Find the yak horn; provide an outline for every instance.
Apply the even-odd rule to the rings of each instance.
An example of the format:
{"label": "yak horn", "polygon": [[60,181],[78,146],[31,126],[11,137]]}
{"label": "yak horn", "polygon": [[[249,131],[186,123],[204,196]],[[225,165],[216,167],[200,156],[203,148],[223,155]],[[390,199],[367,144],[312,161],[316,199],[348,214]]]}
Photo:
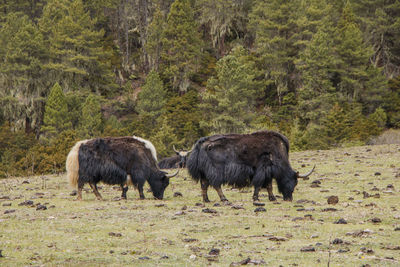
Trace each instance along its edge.
{"label": "yak horn", "polygon": [[298,177],[301,178],[306,178],[311,175],[315,168],[315,164],[314,166],[311,171],[310,171],[306,174],[302,175],[298,174]]}
{"label": "yak horn", "polygon": [[179,150],[178,152],[173,144],[173,150],[177,153],[179,154]]}
{"label": "yak horn", "polygon": [[177,175],[179,172],[179,168],[175,173],[171,174],[165,174],[165,175],[168,179],[173,177]]}

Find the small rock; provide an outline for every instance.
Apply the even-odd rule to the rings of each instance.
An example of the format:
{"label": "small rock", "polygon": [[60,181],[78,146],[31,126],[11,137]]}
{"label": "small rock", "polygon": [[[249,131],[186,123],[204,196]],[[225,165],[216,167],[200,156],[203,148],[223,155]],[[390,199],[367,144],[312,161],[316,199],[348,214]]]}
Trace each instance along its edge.
{"label": "small rock", "polygon": [[235,209],[244,209],[244,207],[240,205],[234,205],[230,208]]}
{"label": "small rock", "polygon": [[114,250],[110,250],[109,253],[112,254],[114,253]]}
{"label": "small rock", "polygon": [[164,255],[159,259],[169,259],[169,256],[165,255]]}
{"label": "small rock", "polygon": [[397,227],[393,230],[396,231],[400,231],[400,227]]}
{"label": "small rock", "polygon": [[363,247],[361,248],[361,252],[368,254],[374,254],[374,251],[372,249]]}
{"label": "small rock", "polygon": [[328,212],[333,211],[337,211],[337,209],[335,208],[326,208],[322,209],[322,212]]}
{"label": "small rock", "polygon": [[347,221],[345,219],[341,218],[335,222],[333,223],[336,224],[347,224]]}
{"label": "small rock", "polygon": [[266,212],[266,209],[262,207],[258,207],[253,211],[256,212]]}
{"label": "small rock", "polygon": [[186,238],[182,240],[185,241],[183,242],[189,243],[198,241],[198,239],[192,238]]}
{"label": "small rock", "polygon": [[216,207],[220,207],[221,205],[221,204],[217,202],[218,203],[216,203],[212,206]]}
{"label": "small rock", "polygon": [[375,217],[375,218],[370,219],[371,222],[376,223],[380,223],[383,221],[379,218]]}
{"label": "small rock", "polygon": [[47,210],[47,207],[44,205],[39,205],[41,204],[37,205],[36,210]]}
{"label": "small rock", "polygon": [[180,209],[183,210],[187,210],[187,206],[185,205]]}
{"label": "small rock", "polygon": [[6,207],[7,206],[11,206],[13,204],[11,203],[3,203],[2,206]]}
{"label": "small rock", "polygon": [[120,237],[123,235],[120,233],[109,232],[108,235],[111,236],[116,237]]}
{"label": "small rock", "polygon": [[144,257],[140,257],[137,259],[142,260],[150,260],[150,258],[146,256],[142,256]]}
{"label": "small rock", "polygon": [[343,244],[343,240],[338,238],[336,238],[330,243],[335,244]]}
{"label": "small rock", "polygon": [[350,249],[348,248],[342,248],[344,249],[340,249],[336,252],[341,253],[345,253],[350,251]]}
{"label": "small rock", "polygon": [[30,184],[30,182],[26,180],[25,180],[21,183],[24,184]]}
{"label": "small rock", "polygon": [[206,209],[202,209],[202,212],[206,213],[210,213],[215,214],[217,213],[217,211],[213,209],[205,208]]}
{"label": "small rock", "polygon": [[210,255],[214,255],[215,256],[219,255],[220,251],[220,249],[214,248],[210,250],[208,254]]}
{"label": "small rock", "polygon": [[299,250],[302,252],[315,252],[316,251],[314,247],[310,246],[306,246],[308,247],[304,247]]}
{"label": "small rock", "polygon": [[196,259],[196,255],[193,254],[189,257],[191,260],[195,260]]}
{"label": "small rock", "polygon": [[26,201],[19,203],[18,206],[30,206],[34,204],[34,202],[30,200],[26,200]]}
{"label": "small rock", "polygon": [[5,209],[4,214],[8,214],[16,212],[15,211],[15,209],[10,209],[12,210],[6,210]]}
{"label": "small rock", "polygon": [[184,215],[187,214],[183,211],[179,211],[177,212],[173,215],[178,216]]}
{"label": "small rock", "polygon": [[197,202],[196,204],[195,202],[195,206],[200,207],[204,207],[204,204],[202,203]]}
{"label": "small rock", "polygon": [[265,203],[259,202],[253,202],[254,207],[255,206],[260,206],[258,207],[265,206]]}
{"label": "small rock", "polygon": [[314,234],[316,235],[311,235],[311,238],[318,238],[320,236],[318,235]]}
{"label": "small rock", "polygon": [[374,175],[376,176],[380,176],[382,174],[379,172],[375,172]]}
{"label": "small rock", "polygon": [[165,207],[167,205],[163,204],[155,204],[155,207]]}
{"label": "small rock", "polygon": [[328,204],[333,205],[338,203],[339,201],[339,200],[338,196],[330,196],[329,198],[328,196],[327,202]]}
{"label": "small rock", "polygon": [[183,196],[181,192],[174,192],[173,196],[176,197],[182,197]]}

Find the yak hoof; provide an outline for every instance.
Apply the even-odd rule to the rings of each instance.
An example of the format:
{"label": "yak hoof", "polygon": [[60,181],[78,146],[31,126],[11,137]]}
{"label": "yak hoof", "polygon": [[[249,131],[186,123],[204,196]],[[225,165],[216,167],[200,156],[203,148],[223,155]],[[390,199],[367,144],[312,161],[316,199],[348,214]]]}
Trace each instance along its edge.
{"label": "yak hoof", "polygon": [[211,201],[207,198],[202,200],[204,201],[203,202],[209,203]]}
{"label": "yak hoof", "polygon": [[273,196],[269,196],[269,200],[272,201],[276,201],[276,197],[272,195]]}

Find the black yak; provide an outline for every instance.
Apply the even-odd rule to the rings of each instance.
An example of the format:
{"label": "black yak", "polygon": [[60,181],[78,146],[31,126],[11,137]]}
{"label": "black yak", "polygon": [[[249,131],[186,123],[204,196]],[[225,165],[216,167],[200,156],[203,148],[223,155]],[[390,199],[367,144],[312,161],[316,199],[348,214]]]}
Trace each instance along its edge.
{"label": "black yak", "polygon": [[180,168],[185,168],[186,166],[187,157],[191,150],[188,151],[184,150],[177,150],[174,145],[173,148],[173,149],[176,154],[176,155],[162,159],[163,160],[160,160],[158,164],[159,168],[163,169]]}
{"label": "black yak", "polygon": [[89,183],[98,200],[103,199],[97,189],[97,183],[101,181],[107,184],[120,184],[122,191],[122,198],[126,200],[126,193],[128,189],[128,184],[132,184],[138,188],[140,198],[144,200],[143,186],[146,181],[148,182],[155,198],[162,199],[165,190],[169,183],[169,178],[178,174],[169,175],[158,168],[155,149],[151,142],[137,137],[108,137],[81,141],[77,142],[68,155],[66,162],[67,176],[71,185],[78,188],[78,200],[82,200],[82,189],[85,183]]}
{"label": "black yak", "polygon": [[305,178],[311,174],[314,168],[307,175],[300,175],[292,169],[289,160],[289,143],[287,138],[282,134],[272,131],[261,131],[250,134],[237,134],[217,135],[201,138],[196,142],[187,162],[187,166],[189,173],[193,179],[201,183],[203,202],[209,202],[207,191],[209,185],[215,188],[222,202],[227,200],[221,189],[221,185],[227,184],[239,187],[254,185],[253,201],[259,201],[258,195],[261,188],[267,188],[269,200],[273,201],[276,199],[272,192],[272,179],[275,177],[279,190],[283,195],[284,200],[292,201],[292,194],[297,183],[298,178]]}

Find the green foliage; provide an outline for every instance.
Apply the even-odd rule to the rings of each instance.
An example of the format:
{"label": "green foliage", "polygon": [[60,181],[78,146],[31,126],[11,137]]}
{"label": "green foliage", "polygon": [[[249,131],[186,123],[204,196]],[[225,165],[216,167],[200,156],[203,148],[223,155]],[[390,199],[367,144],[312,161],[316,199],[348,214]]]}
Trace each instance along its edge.
{"label": "green foliage", "polygon": [[153,128],[156,126],[156,122],[157,118],[161,115],[161,111],[164,106],[166,102],[166,90],[164,89],[164,85],[157,72],[151,71],[147,77],[141,91],[138,95],[138,99],[137,110],[140,115],[144,116],[150,120],[147,123],[147,127]]}
{"label": "green foliage", "polygon": [[255,75],[256,71],[253,63],[249,59],[247,52],[243,47],[237,47],[228,55],[218,61],[216,71],[216,77],[211,78],[207,84],[207,89],[203,95],[203,101],[202,108],[208,119],[202,123],[209,133],[243,133],[250,126],[251,122],[255,117],[255,107],[257,96],[260,95],[260,88],[255,80]]}
{"label": "green foliage", "polygon": [[157,150],[158,158],[162,158],[165,157],[170,156],[173,151],[172,146],[177,144],[178,143],[178,139],[176,135],[174,133],[174,129],[171,127],[166,119],[165,119],[160,123],[161,125],[159,129],[149,140],[153,143]]}
{"label": "green foliage", "polygon": [[383,107],[385,110],[388,117],[388,119],[387,123],[389,127],[393,127],[400,128],[400,76],[397,76],[396,78],[389,80],[389,89],[384,97],[384,102]]}
{"label": "green foliage", "polygon": [[94,92],[102,94],[112,94],[116,88],[108,61],[110,61],[112,55],[111,52],[103,47],[104,43],[103,37],[105,33],[103,29],[99,30],[95,30],[96,20],[91,18],[88,12],[85,11],[81,0],[73,0],[72,2],[67,0],[59,1],[52,0],[48,2],[43,11],[43,16],[40,21],[39,24],[48,44],[50,60],[46,66],[50,76],[64,86],[67,91],[82,88],[89,88]]}
{"label": "green foliage", "polygon": [[205,134],[200,126],[200,121],[204,120],[204,115],[199,108],[199,97],[196,91],[192,90],[182,96],[173,97],[168,101],[163,110],[163,114],[160,118],[161,122],[169,125],[173,129],[173,133],[177,138],[176,146],[179,145],[187,147],[191,147],[192,145],[197,139]]}
{"label": "green foliage", "polygon": [[43,38],[36,25],[31,22],[28,17],[20,13],[10,13],[6,15],[6,20],[0,28],[0,99],[4,108],[3,110],[5,119],[14,122],[16,127],[20,129],[24,127],[27,130],[34,128],[38,131],[43,114],[43,97],[46,93],[47,89],[42,62],[46,56]]}
{"label": "green foliage", "polygon": [[72,127],[72,123],[69,121],[69,117],[67,116],[68,112],[68,108],[65,96],[60,85],[57,83],[55,83],[51,90],[46,103],[44,115],[44,124],[42,130],[47,137],[54,136],[63,131]]}
{"label": "green foliage", "polygon": [[163,51],[160,56],[163,60],[163,64],[162,68],[164,77],[168,77],[169,82],[175,90],[177,89],[181,94],[186,92],[188,90],[190,83],[189,77],[195,72],[198,64],[198,60],[201,55],[201,39],[197,30],[198,26],[196,22],[190,0],[176,0],[172,5],[167,18],[167,24],[164,31],[163,44]]}
{"label": "green foliage", "polygon": [[83,105],[82,110],[82,116],[80,122],[80,136],[84,138],[90,138],[94,137],[99,136],[102,131],[102,116],[100,102],[98,97],[90,93],[86,99]]}

